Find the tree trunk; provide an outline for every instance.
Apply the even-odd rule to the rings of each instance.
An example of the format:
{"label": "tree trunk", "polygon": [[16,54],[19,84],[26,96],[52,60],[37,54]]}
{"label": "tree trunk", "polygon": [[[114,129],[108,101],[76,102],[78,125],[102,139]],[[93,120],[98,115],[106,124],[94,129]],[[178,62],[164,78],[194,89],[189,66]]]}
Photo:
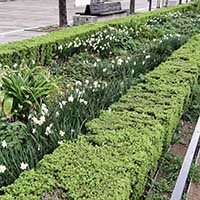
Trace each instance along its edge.
{"label": "tree trunk", "polygon": [[149,11],[151,11],[152,7],[152,0],[149,0]]}
{"label": "tree trunk", "polygon": [[182,4],[182,0],[179,0],[179,4]]}
{"label": "tree trunk", "polygon": [[135,12],[135,0],[130,0],[130,14],[134,14]]}
{"label": "tree trunk", "polygon": [[165,7],[168,7],[168,0],[166,0],[165,5]]}
{"label": "tree trunk", "polygon": [[66,0],[59,0],[59,26],[62,27],[66,25],[67,25],[67,13],[66,4]]}

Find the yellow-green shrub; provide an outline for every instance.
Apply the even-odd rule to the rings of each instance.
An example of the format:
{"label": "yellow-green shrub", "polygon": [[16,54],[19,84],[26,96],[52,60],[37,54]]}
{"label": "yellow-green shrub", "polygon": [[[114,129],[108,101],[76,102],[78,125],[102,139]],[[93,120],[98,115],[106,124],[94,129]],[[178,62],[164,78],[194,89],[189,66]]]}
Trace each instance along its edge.
{"label": "yellow-green shrub", "polygon": [[28,172],[24,172],[16,182],[4,189],[5,195],[0,197],[3,200],[39,200],[44,193],[48,193],[56,189],[60,189],[67,198],[77,200],[114,200],[124,200],[131,198],[136,200],[142,195],[146,181],[149,175],[153,174],[157,166],[157,162],[162,152],[164,145],[169,145],[174,130],[178,124],[181,117],[188,102],[192,85],[197,82],[200,63],[199,55],[200,51],[200,35],[194,37],[185,45],[171,56],[165,63],[161,64],[158,68],[146,75],[145,82],[134,87],[129,90],[127,95],[123,96],[118,103],[116,103],[111,107],[112,111],[106,111],[102,112],[99,118],[92,121],[87,124],[87,128],[91,135],[81,136],[76,142],[67,142],[62,145],[51,155],[46,156],[39,164],[36,170],[32,170]]}

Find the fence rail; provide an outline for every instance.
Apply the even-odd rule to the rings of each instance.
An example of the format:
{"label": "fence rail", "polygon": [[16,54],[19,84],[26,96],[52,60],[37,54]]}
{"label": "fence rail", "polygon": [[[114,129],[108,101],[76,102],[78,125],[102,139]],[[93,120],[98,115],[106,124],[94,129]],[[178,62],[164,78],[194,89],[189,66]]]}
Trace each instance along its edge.
{"label": "fence rail", "polygon": [[192,162],[197,148],[198,143],[200,136],[200,118],[199,118],[195,128],[195,130],[193,134],[186,154],[180,171],[178,178],[170,200],[181,200],[184,190],[188,176]]}

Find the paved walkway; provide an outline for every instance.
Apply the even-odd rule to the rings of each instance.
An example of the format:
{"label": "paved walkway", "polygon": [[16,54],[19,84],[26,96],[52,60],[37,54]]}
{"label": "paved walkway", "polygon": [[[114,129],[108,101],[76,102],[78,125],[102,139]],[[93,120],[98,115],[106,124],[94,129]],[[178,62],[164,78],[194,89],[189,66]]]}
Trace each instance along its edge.
{"label": "paved walkway", "polygon": [[[47,34],[43,32],[27,31],[27,29],[31,29],[35,27],[41,27],[56,24],[58,23],[58,0],[20,0],[1,2],[3,0],[0,0],[0,43],[4,43],[12,41],[20,40],[40,35]],[[75,7],[73,0],[68,0],[68,18],[70,22],[72,22],[72,18],[75,12],[84,10],[84,7]],[[136,11],[143,12],[148,10],[148,4],[147,0],[136,0]],[[122,4],[123,8],[129,8],[129,0],[122,0]],[[157,0],[153,0],[153,8],[155,8]]]}

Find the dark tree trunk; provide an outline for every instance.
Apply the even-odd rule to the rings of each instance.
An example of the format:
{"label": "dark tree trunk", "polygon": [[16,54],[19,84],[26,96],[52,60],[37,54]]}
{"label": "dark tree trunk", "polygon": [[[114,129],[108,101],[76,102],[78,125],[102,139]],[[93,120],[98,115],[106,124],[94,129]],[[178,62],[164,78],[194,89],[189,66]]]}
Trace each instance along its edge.
{"label": "dark tree trunk", "polygon": [[67,25],[67,13],[66,4],[66,0],[59,0],[59,26],[62,27],[66,25]]}
{"label": "dark tree trunk", "polygon": [[131,0],[130,3],[130,14],[134,14],[135,12],[135,0]]}
{"label": "dark tree trunk", "polygon": [[179,4],[182,4],[182,0],[179,0]]}
{"label": "dark tree trunk", "polygon": [[165,7],[168,7],[168,0],[166,0]]}
{"label": "dark tree trunk", "polygon": [[149,11],[151,11],[152,7],[152,0],[149,0]]}

